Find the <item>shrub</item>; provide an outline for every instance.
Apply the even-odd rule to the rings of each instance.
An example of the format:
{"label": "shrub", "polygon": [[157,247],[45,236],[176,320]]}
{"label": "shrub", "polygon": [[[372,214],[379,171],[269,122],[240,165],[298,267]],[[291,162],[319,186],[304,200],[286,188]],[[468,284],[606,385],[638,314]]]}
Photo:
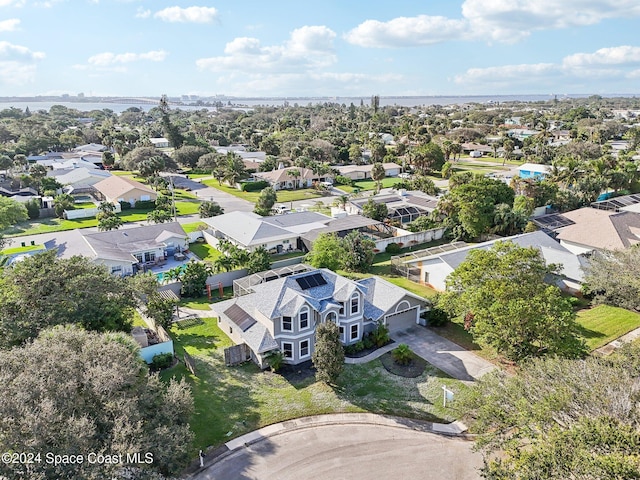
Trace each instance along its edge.
{"label": "shrub", "polygon": [[391,254],[395,254],[400,252],[401,248],[399,244],[395,243],[391,243],[386,246],[385,251],[386,252]]}
{"label": "shrub", "polygon": [[119,202],[122,211],[131,209],[131,205],[129,202],[125,201],[121,201]]}
{"label": "shrub", "polygon": [[374,341],[370,333],[363,338],[364,349],[370,349],[376,346]]}
{"label": "shrub", "polygon": [[280,370],[284,364],[284,354],[280,351],[276,351],[267,356],[268,363],[272,371],[276,372]]}
{"label": "shrub", "polygon": [[353,346],[355,350],[355,352],[360,352],[364,350],[365,348],[363,341],[357,341]]}
{"label": "shrub", "polygon": [[173,362],[174,357],[172,353],[164,353],[155,355],[152,359],[151,368],[155,370],[159,370],[167,368],[171,366]]}
{"label": "shrub", "polygon": [[135,208],[137,209],[146,210],[150,210],[155,208],[156,204],[154,200],[140,200],[135,202]]}
{"label": "shrub", "polygon": [[449,322],[449,317],[447,313],[443,310],[434,306],[427,314],[428,325],[437,327],[444,325],[448,320]]}
{"label": "shrub", "polygon": [[335,177],[334,182],[335,184],[340,185],[353,186],[354,182],[353,180],[345,176],[339,175]]}
{"label": "shrub", "polygon": [[391,352],[395,362],[400,365],[407,365],[411,362],[412,358],[412,353],[408,345],[402,343]]}
{"label": "shrub", "polygon": [[390,342],[389,329],[382,321],[378,321],[376,328],[370,333],[371,338],[373,342],[377,347],[381,347],[385,345]]}
{"label": "shrub", "polygon": [[241,183],[241,190],[244,192],[250,192],[263,190],[265,188],[269,186],[269,183],[265,181],[257,181],[255,182],[245,182]]}

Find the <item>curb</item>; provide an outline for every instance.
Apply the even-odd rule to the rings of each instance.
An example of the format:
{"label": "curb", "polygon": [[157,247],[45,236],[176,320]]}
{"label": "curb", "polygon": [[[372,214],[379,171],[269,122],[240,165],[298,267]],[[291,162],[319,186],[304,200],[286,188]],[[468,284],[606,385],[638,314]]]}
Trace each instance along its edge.
{"label": "curb", "polygon": [[410,429],[416,431],[452,437],[456,437],[467,440],[472,440],[474,436],[466,433],[468,427],[458,420],[448,424],[443,424],[387,415],[380,415],[368,413],[340,413],[303,417],[282,422],[264,427],[231,440],[211,452],[204,455],[204,466],[188,472],[185,478],[189,478],[206,470],[213,465],[243,448],[245,448],[274,436],[297,430],[332,425],[345,425],[356,424],[375,425],[393,428]]}

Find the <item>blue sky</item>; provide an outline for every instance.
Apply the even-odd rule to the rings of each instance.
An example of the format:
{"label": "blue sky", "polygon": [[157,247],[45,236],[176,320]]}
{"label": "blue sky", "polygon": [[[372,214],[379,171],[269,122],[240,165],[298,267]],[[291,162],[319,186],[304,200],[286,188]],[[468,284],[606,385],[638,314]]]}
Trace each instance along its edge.
{"label": "blue sky", "polygon": [[287,0],[166,1],[162,0],[0,0],[0,96],[72,94],[125,96],[191,95],[276,96],[448,95],[501,94],[640,94],[640,0],[349,0],[297,1]]}

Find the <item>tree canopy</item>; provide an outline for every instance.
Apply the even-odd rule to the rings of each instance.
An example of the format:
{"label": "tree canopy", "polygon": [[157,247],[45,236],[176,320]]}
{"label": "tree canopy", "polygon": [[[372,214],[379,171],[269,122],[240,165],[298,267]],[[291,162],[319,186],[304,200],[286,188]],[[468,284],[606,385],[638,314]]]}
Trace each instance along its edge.
{"label": "tree canopy", "polygon": [[[0,448],[5,452],[40,452],[42,461],[24,465],[5,463],[0,464],[0,477],[38,479],[98,479],[125,478],[124,469],[129,469],[133,479],[148,478],[145,474],[155,472],[165,475],[177,473],[189,459],[192,434],[187,423],[194,407],[187,383],[171,380],[166,384],[160,381],[157,375],[150,375],[138,352],[139,348],[130,335],[118,333],[101,334],[70,326],[60,326],[42,332],[33,343],[0,352],[0,398]],[[86,455],[91,454],[122,455],[122,463],[91,463],[87,458],[83,463],[63,462],[57,465],[46,462],[45,455]],[[132,463],[126,456],[138,452],[151,454],[151,463]]]}
{"label": "tree canopy", "polygon": [[0,195],[0,230],[4,229],[15,224],[26,220],[28,216],[27,208],[21,203],[6,197]]}
{"label": "tree canopy", "polygon": [[333,322],[328,321],[318,325],[316,329],[316,338],[312,360],[314,367],[317,369],[316,378],[320,381],[327,383],[334,383],[344,368],[344,350],[341,343],[338,325]]}
{"label": "tree canopy", "polygon": [[131,309],[134,305],[134,297],[127,280],[111,274],[106,267],[92,263],[88,258],[76,256],[68,259],[56,258],[57,250],[51,250],[28,257],[0,274],[0,346],[6,347],[19,344],[37,335],[40,330],[52,326],[62,324],[77,324],[87,329],[101,332],[112,331],[129,331],[131,327]]}
{"label": "tree canopy", "polygon": [[492,347],[499,353],[511,360],[520,361],[528,357],[552,354],[575,356],[584,352],[571,302],[562,296],[559,288],[545,283],[545,278],[556,273],[555,266],[547,266],[538,249],[521,247],[509,241],[497,242],[490,250],[476,249],[471,250],[464,261],[447,278],[447,290],[440,298],[440,306],[450,314],[464,319],[465,325],[479,344]]}
{"label": "tree canopy", "polygon": [[640,347],[636,344],[630,344],[609,357],[589,357],[584,360],[575,360],[552,357],[529,360],[514,376],[498,370],[481,378],[460,407],[471,415],[471,430],[479,433],[478,444],[485,456],[484,478],[495,480],[519,479],[530,480],[553,478],[569,478],[579,480],[611,480],[640,478],[640,434],[638,430],[640,415],[637,406],[637,386],[640,373]]}
{"label": "tree canopy", "polygon": [[341,239],[334,234],[330,233],[321,233],[316,239],[313,244],[312,250],[305,256],[305,261],[315,268],[326,268],[333,271],[338,270],[342,265],[342,253],[343,251]]}

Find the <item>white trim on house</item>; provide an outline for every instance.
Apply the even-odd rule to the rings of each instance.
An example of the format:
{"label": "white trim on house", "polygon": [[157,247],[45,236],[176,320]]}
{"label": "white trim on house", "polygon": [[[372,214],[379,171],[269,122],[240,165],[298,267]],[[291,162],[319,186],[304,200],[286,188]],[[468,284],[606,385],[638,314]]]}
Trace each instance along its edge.
{"label": "white trim on house", "polygon": [[[288,342],[282,341],[281,344],[281,349],[283,356],[286,360],[294,360],[295,358],[294,342]],[[290,350],[290,355],[287,355],[287,350],[284,345],[288,345],[290,347],[289,352]]]}
{"label": "white trim on house", "polygon": [[[301,331],[308,330],[311,326],[311,311],[309,307],[305,305],[300,309],[300,310],[297,317],[298,317],[298,330]],[[302,313],[306,313],[307,317],[306,320],[307,324],[304,328],[302,325]]]}
{"label": "white trim on house", "polygon": [[[281,321],[281,332],[292,332],[294,331],[293,326],[293,317],[289,316],[282,316]],[[286,329],[285,328],[285,318],[287,318],[289,322],[287,322],[290,326],[290,328]]]}
{"label": "white trim on house", "polygon": [[[299,354],[298,359],[303,360],[301,359],[309,358],[311,355],[310,341],[308,338],[307,340],[303,340],[299,342]],[[303,343],[307,342],[307,353],[303,355]]]}

